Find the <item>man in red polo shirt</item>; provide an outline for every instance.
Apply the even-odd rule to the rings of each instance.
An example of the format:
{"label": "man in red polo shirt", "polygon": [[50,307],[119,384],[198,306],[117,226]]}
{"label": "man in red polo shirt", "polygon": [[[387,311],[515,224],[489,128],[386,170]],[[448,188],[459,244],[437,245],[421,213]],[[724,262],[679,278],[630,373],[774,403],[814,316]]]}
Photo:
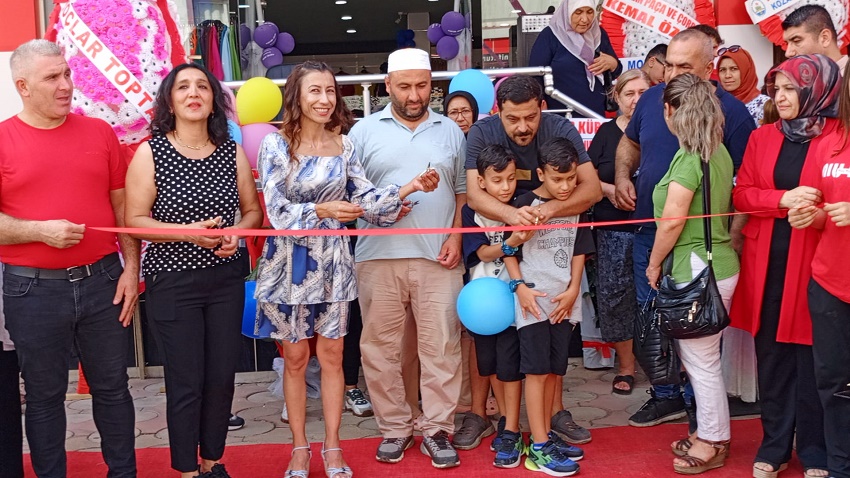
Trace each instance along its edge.
{"label": "man in red polo shirt", "polygon": [[[27,395],[26,430],[34,471],[39,478],[64,478],[67,474],[64,448],[66,424],[64,404],[72,346],[77,351],[91,389],[94,421],[102,439],[102,452],[111,478],[136,477],[134,446],[134,408],[128,388],[127,362],[131,340],[129,325],[138,298],[139,242],[120,235],[87,229],[87,226],[123,226],[125,163],[120,156],[119,142],[110,126],[103,121],[70,113],[73,88],[71,73],[58,45],[45,40],[34,40],[17,47],[10,60],[13,80],[23,103],[23,111],[0,124],[0,258],[4,265],[3,286],[6,326],[16,347]],[[118,254],[119,241],[127,265],[123,270]]]}

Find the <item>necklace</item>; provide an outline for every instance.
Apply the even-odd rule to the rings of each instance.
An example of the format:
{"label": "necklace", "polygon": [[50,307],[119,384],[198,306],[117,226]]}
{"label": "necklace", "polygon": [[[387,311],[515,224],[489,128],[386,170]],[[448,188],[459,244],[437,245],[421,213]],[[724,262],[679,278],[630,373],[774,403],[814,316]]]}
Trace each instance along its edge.
{"label": "necklace", "polygon": [[209,136],[202,145],[198,146],[193,146],[185,144],[182,142],[178,134],[176,129],[172,132],[174,133],[174,137],[177,143],[181,146],[189,149],[196,150],[200,150],[207,146],[209,143]]}

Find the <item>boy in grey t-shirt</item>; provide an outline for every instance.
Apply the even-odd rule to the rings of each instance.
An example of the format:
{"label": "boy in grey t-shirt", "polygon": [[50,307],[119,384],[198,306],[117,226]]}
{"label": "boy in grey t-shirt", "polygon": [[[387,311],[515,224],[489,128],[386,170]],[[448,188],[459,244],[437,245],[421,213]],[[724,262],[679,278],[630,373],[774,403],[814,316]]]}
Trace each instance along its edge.
{"label": "boy in grey t-shirt", "polygon": [[[571,459],[580,460],[583,456],[583,450],[567,444],[556,434],[550,430],[549,414],[555,391],[556,377],[566,373],[572,322],[580,321],[581,308],[579,298],[585,255],[596,251],[588,228],[565,227],[538,230],[522,247],[522,261],[504,260],[512,280],[511,288],[517,295],[516,323],[520,342],[520,370],[526,377],[525,399],[533,439],[528,449],[527,467],[546,468],[548,474],[555,476],[568,476],[578,471],[578,465]],[[517,198],[513,205],[535,207],[551,199],[566,200],[576,187],[578,154],[572,143],[565,138],[554,138],[540,146],[537,173],[542,182],[541,186]],[[556,217],[549,221],[548,225],[566,225],[580,223],[580,216]]]}

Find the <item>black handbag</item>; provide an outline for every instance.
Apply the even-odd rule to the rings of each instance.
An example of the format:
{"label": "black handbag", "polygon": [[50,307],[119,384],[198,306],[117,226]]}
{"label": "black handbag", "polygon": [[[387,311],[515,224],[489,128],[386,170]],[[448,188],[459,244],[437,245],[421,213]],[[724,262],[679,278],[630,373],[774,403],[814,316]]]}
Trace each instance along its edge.
{"label": "black handbag", "polygon": [[[655,300],[655,313],[662,333],[671,338],[678,339],[697,338],[717,334],[730,324],[730,320],[717,286],[712,264],[712,251],[711,218],[704,216],[703,221],[707,259],[707,267],[683,288],[676,288],[670,273],[670,268],[666,267]],[[710,189],[709,166],[707,162],[701,161],[703,170],[702,197],[704,215],[710,215]]]}
{"label": "black handbag", "polygon": [[610,70],[603,73],[603,85],[606,102],[605,103],[605,110],[608,112],[618,112],[620,108],[614,96],[615,96],[613,74]]}
{"label": "black handbag", "polygon": [[[619,105],[615,99],[614,87],[615,87],[614,83],[613,72],[606,70],[603,74],[603,87],[605,98],[605,110],[608,112],[619,112]],[[601,52],[599,49],[596,49],[594,58],[599,57]]]}
{"label": "black handbag", "polygon": [[655,317],[654,308],[649,298],[644,306],[638,309],[634,326],[633,350],[637,361],[652,385],[677,385],[681,382],[680,369],[680,361],[672,339],[661,333],[658,321]]}

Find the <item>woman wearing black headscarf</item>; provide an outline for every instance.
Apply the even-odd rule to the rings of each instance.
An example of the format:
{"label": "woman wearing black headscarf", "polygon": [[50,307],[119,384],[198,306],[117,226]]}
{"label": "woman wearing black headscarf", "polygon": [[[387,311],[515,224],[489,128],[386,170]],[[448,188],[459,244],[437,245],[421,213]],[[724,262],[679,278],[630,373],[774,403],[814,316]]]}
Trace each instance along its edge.
{"label": "woman wearing black headscarf", "polygon": [[443,103],[444,114],[456,123],[466,135],[474,122],[478,120],[479,110],[478,105],[473,95],[465,91],[456,91],[446,96]]}

